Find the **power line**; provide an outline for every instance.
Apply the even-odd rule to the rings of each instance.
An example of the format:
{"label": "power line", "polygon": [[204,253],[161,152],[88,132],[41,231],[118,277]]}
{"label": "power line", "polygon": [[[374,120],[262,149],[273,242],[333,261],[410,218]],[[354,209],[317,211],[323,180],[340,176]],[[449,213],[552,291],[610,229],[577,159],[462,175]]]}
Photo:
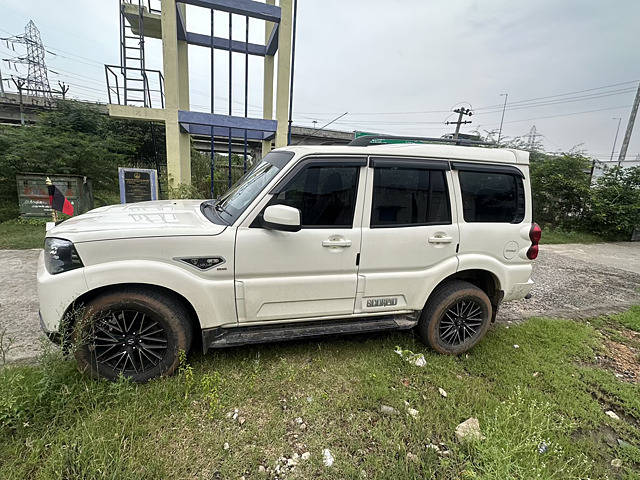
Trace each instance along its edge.
{"label": "power line", "polygon": [[[635,88],[631,89],[623,89],[610,92],[604,92],[600,94],[593,94],[561,100],[552,101],[546,102],[532,103],[513,106],[513,103],[505,110],[511,111],[531,108],[545,106],[556,105],[575,102],[578,101],[583,101],[601,98],[618,95],[635,91]],[[502,111],[502,107],[492,111],[485,111],[478,113],[479,115],[484,114],[493,114]]]}
{"label": "power line", "polygon": [[[529,102],[538,100],[542,100],[550,98],[565,96],[592,91],[604,89],[618,86],[632,84],[636,84],[639,80],[630,81],[614,84],[583,90],[554,95],[524,100],[513,102],[511,104],[516,104],[524,102]],[[497,105],[476,108],[475,110],[481,110],[501,107],[502,103]]]}
{"label": "power line", "polygon": [[[607,92],[603,92],[575,97],[572,99],[561,100],[549,102],[537,102],[540,100],[563,97],[620,86],[632,84],[637,84],[638,80],[635,80],[581,90],[553,95],[522,100],[509,103],[507,110],[514,110],[526,106],[529,108],[528,103],[532,106],[540,106],[557,104],[584,99],[598,98],[635,91],[635,87],[631,87]],[[359,112],[349,113],[350,116],[367,115],[404,115],[449,113],[449,110],[428,110],[424,111],[399,111],[377,112]],[[503,103],[499,104],[475,108],[474,111],[483,110],[492,110],[501,111],[503,107]],[[298,115],[318,115],[331,116],[336,114],[333,112],[299,112]],[[481,112],[475,114],[496,113],[494,112]]]}
{"label": "power line", "polygon": [[[108,45],[98,42],[95,40],[88,37],[84,37],[67,31],[59,28],[50,24],[38,21],[38,23],[63,33],[83,40],[87,40],[98,45],[105,47],[110,48]],[[10,9],[3,5],[0,5],[0,7],[16,15],[26,19],[27,17],[15,11]],[[7,30],[0,29],[5,32]]]}
{"label": "power line", "polygon": [[[519,120],[506,121],[503,123],[515,123],[535,120],[552,118],[565,116],[578,115],[623,108],[628,108],[632,105],[626,105],[622,106],[612,107],[607,108],[561,114],[537,117]],[[423,122],[419,121],[411,122],[394,122],[372,121],[359,121],[358,124],[379,125],[383,126],[386,125],[405,125],[409,126],[413,125],[417,126],[424,125],[439,125],[443,122]],[[499,125],[499,123],[490,123],[482,125],[486,126]],[[341,121],[336,123],[342,123]]]}
{"label": "power line", "polygon": [[[603,111],[612,110],[623,108],[628,108],[632,105],[627,105],[623,106],[613,107],[600,109],[562,114],[554,115],[518,120],[509,121],[503,123],[516,123],[535,120],[553,118],[566,116],[586,114],[591,113]],[[498,123],[492,123],[490,124],[483,124],[486,125],[498,125]]]}

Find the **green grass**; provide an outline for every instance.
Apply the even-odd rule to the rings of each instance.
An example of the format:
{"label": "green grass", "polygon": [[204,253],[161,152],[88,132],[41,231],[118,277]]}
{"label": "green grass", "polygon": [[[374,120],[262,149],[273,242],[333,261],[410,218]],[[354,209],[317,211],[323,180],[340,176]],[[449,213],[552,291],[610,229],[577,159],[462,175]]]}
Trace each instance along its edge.
{"label": "green grass", "polygon": [[617,320],[625,327],[636,332],[640,332],[640,306],[634,306],[628,311],[621,314],[617,316]]}
{"label": "green grass", "polygon": [[46,222],[39,220],[25,220],[17,219],[7,221],[0,223],[0,249],[20,249],[43,248],[45,235],[46,232],[45,227]]}
{"label": "green grass", "polygon": [[561,244],[580,243],[585,244],[606,242],[607,240],[600,236],[588,233],[577,231],[565,231],[561,229],[556,229],[554,230],[548,229],[543,230],[540,244]]}
{"label": "green grass", "polygon": [[[603,337],[598,328],[605,325],[639,325],[640,309],[635,308],[624,314],[583,323],[566,320],[532,319],[521,326],[497,327],[467,356],[453,357],[434,354],[409,333],[398,332],[348,338],[227,349],[183,361],[178,375],[145,384],[95,382],[78,373],[72,361],[62,359],[57,353],[47,354],[39,366],[5,368],[0,377],[0,479],[97,478],[124,479],[191,478],[195,479],[228,478],[267,479],[275,475],[258,472],[260,465],[273,469],[279,457],[310,452],[312,456],[286,475],[288,479],[329,478],[367,479],[460,478],[507,479],[640,478],[640,389],[597,367],[594,356],[603,350]],[[485,440],[459,443],[454,434],[456,425],[470,417],[478,417]],[[409,364],[394,352],[396,346],[426,355],[427,365],[422,368]],[[328,447],[336,461],[331,468],[322,465],[322,450]],[[444,443],[451,453],[444,457],[425,445]],[[385,416],[379,411],[382,404],[398,409],[398,415]],[[612,408],[622,419],[614,421],[603,413]],[[226,416],[236,409],[244,424]],[[623,460],[620,470],[610,466],[614,457]],[[419,411],[417,419],[406,414],[408,406]],[[447,391],[447,399],[439,394],[438,387]]]}

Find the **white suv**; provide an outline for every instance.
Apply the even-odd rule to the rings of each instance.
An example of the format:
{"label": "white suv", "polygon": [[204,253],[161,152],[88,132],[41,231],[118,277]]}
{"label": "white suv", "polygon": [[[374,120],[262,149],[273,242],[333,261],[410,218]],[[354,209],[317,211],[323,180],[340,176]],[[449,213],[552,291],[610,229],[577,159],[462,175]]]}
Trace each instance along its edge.
{"label": "white suv", "polygon": [[38,268],[41,325],[51,339],[67,336],[78,341],[73,346],[80,367],[96,377],[117,378],[120,373],[140,382],[176,370],[180,350],[188,352],[196,335],[206,349],[325,335],[416,327],[418,335],[436,351],[448,354],[464,353],[482,338],[503,301],[525,298],[532,288],[531,261],[537,256],[540,228],[533,222],[527,151],[437,144],[370,144],[366,137],[346,146],[293,146],[271,151],[218,201],[173,200],[106,206],[68,220],[49,231]]}

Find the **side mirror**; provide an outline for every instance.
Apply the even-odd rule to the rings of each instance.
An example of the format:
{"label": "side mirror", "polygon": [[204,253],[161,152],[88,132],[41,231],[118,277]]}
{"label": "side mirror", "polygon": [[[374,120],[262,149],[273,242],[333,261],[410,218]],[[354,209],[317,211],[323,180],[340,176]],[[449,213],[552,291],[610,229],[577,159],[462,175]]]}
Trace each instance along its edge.
{"label": "side mirror", "polygon": [[296,232],[301,229],[300,216],[300,210],[296,208],[284,205],[271,205],[266,208],[263,214],[262,226],[269,229],[292,232]]}

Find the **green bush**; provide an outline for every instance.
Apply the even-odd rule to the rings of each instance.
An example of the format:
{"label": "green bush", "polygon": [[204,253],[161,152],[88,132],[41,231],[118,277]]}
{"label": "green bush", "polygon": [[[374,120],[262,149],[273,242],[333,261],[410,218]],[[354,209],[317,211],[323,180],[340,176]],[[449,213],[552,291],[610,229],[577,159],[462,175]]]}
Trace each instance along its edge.
{"label": "green bush", "polygon": [[583,226],[583,221],[590,195],[590,175],[591,161],[580,154],[565,153],[558,155],[537,155],[536,160],[531,162],[531,185],[533,194],[534,212],[534,220],[542,225],[547,225],[553,228],[562,227],[569,229],[579,228]]}
{"label": "green bush", "polygon": [[615,167],[606,170],[602,176],[598,178],[591,192],[590,211],[588,217],[588,229],[593,232],[611,238],[618,238],[628,240],[635,228],[640,228],[640,167],[623,168]]}

